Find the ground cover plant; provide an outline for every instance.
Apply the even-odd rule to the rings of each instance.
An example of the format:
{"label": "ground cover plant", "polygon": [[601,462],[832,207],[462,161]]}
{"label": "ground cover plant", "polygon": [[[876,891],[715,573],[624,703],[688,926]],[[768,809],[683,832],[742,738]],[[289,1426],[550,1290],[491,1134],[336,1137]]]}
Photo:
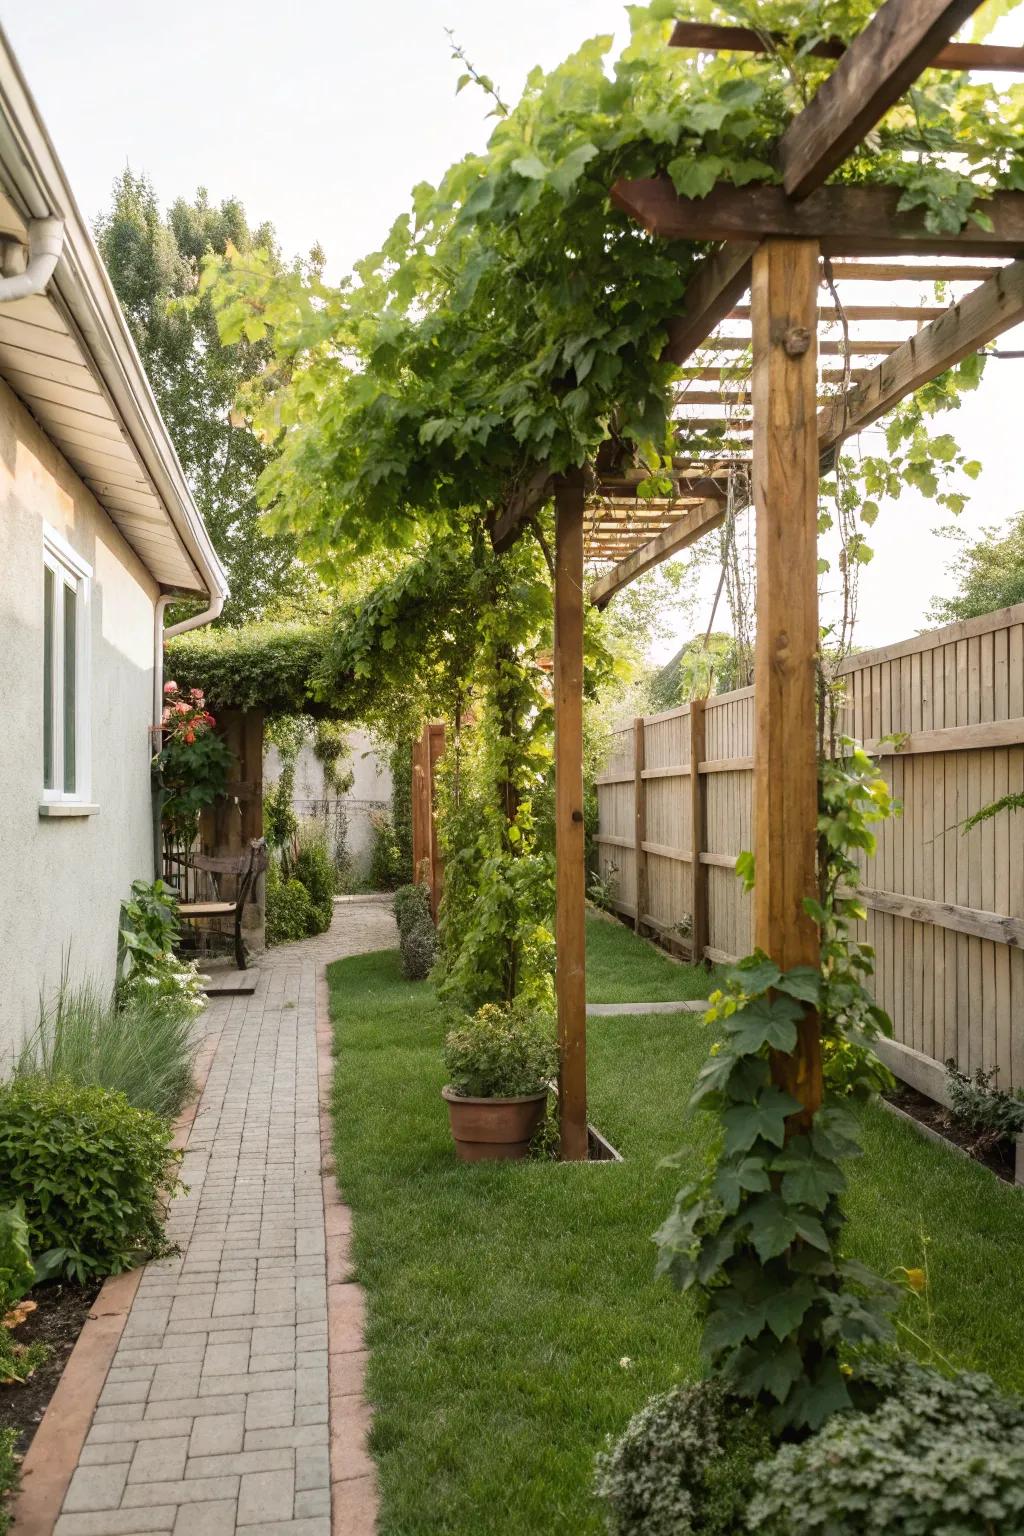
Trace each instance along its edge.
{"label": "ground cover plant", "polygon": [[[660,1166],[684,1136],[695,1175],[710,1154],[714,1128],[708,1116],[685,1122],[685,1105],[709,1045],[706,1033],[690,1015],[621,1016],[588,1021],[592,1120],[626,1156],[622,1164],[576,1166],[547,1162],[467,1167],[455,1163],[440,1096],[445,1074],[441,1048],[448,1015],[427,985],[403,982],[396,953],[339,961],[330,972],[337,1045],[336,1148],[345,1196],[353,1207],[355,1272],[369,1290],[369,1391],[376,1413],[372,1441],[383,1492],[382,1536],[490,1535],[603,1532],[604,1516],[592,1493],[594,1455],[654,1395],[702,1375],[698,1308],[654,1276],[653,1234],[678,1182],[679,1170]],[[848,1252],[886,1277],[927,1264],[929,1306],[907,1291],[896,1334],[912,1353],[990,1374],[1005,1389],[1024,1390],[1024,1235],[1019,1195],[876,1107],[857,1111],[866,1156],[851,1166],[846,1194]],[[599,951],[609,931],[636,955],[637,996],[646,998],[667,961],[643,942],[595,917],[588,935]],[[595,968],[589,990],[593,1001],[609,1000]]]}

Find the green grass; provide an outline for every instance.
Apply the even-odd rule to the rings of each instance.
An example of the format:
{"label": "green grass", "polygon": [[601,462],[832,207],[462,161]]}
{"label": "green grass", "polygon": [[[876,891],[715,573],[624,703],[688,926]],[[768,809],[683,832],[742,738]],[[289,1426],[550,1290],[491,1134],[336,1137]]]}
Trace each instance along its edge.
{"label": "green grass", "polygon": [[[651,1393],[699,1372],[697,1319],[692,1303],[654,1280],[651,1235],[666,1211],[681,1174],[658,1166],[661,1158],[687,1143],[697,1164],[708,1152],[714,1124],[707,1116],[685,1123],[684,1104],[708,1042],[698,1020],[676,1016],[622,1016],[589,1021],[590,1116],[626,1156],[623,1165],[457,1165],[441,1100],[443,1015],[428,984],[402,982],[394,952],[340,961],[329,972],[338,1055],[335,1106],[339,1180],[354,1213],[354,1263],[369,1296],[369,1394],[376,1412],[371,1448],[379,1464],[382,1496],[381,1536],[565,1536],[603,1531],[590,1491],[593,1452]],[[851,1168],[851,1249],[883,1271],[919,1265],[926,1233],[934,1304],[933,1343],[956,1365],[988,1370],[1006,1387],[1024,1388],[1024,1203],[1017,1193],[876,1109],[865,1116],[866,1157]],[[589,933],[600,991],[630,974],[645,1001],[664,979],[662,958],[627,932],[592,921]],[[669,966],[681,987],[698,981],[683,968]],[[907,1323],[922,1329],[924,1309],[915,1301]]]}
{"label": "green grass", "polygon": [[707,998],[709,987],[714,985],[713,974],[699,968],[677,963],[648,943],[640,941],[619,921],[588,915],[587,930],[587,996],[589,1002],[606,1003],[633,1001],[655,1002]]}

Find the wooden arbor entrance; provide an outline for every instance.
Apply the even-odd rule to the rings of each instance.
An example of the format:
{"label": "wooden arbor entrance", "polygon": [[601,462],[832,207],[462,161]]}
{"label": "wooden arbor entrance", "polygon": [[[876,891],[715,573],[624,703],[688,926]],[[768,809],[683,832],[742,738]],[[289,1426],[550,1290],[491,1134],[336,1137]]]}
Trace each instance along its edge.
{"label": "wooden arbor entrance", "polygon": [[[985,203],[992,229],[969,225],[958,235],[930,233],[919,214],[897,212],[898,189],[823,183],[928,66],[1024,70],[1024,50],[967,48],[949,42],[979,0],[888,0],[849,48],[824,44],[840,61],[812,101],[790,124],[778,145],[782,187],[716,188],[703,200],[680,199],[667,178],[616,184],[611,199],[655,236],[717,243],[689,284],[683,310],[671,327],[666,356],[683,369],[678,411],[681,427],[708,421],[703,408],[729,406],[731,429],[749,437],[750,451],[736,458],[680,457],[673,466],[677,491],[671,500],[637,502],[635,488],[647,472],[606,468],[553,478],[542,469],[497,519],[491,536],[498,550],[512,541],[531,512],[554,492],[556,508],[555,602],[557,999],[561,1065],[561,1155],[575,1160],[587,1157],[582,732],[583,613],[585,600],[604,606],[628,583],[723,523],[730,470],[746,466],[756,518],[757,562],[754,941],[782,967],[818,963],[818,932],[802,906],[816,886],[817,767],[815,669],[818,644],[817,507],[819,478],[841,441],[1024,318],[1024,194],[1001,192]],[[831,282],[847,293],[859,283],[949,281],[962,296],[948,307],[842,302],[847,327],[867,322],[888,334],[819,340],[818,331],[835,316],[818,305],[822,258],[829,259]],[[818,1020],[809,1009],[794,1053],[774,1060],[775,1079],[813,1115],[822,1093]],[[765,41],[745,29],[677,26],[673,46],[749,51]],[[749,388],[736,385],[736,365],[685,366],[695,353],[747,353],[752,355]],[[846,368],[819,370],[819,356],[845,356]],[[821,399],[824,384],[841,386]]]}

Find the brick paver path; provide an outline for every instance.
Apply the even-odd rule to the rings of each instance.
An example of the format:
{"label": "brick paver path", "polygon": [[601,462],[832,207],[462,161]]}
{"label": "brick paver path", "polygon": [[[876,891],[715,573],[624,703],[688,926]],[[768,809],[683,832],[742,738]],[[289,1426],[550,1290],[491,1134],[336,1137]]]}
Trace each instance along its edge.
{"label": "brick paver path", "polygon": [[[328,1373],[327,1271],[316,1048],[316,987],[321,968],[332,959],[396,943],[390,906],[354,901],[337,905],[331,932],[317,939],[271,951],[259,960],[260,980],[253,996],[213,999],[205,1017],[217,1046],[186,1149],[183,1177],[190,1190],[172,1205],[169,1236],[182,1247],[180,1255],[146,1266],[56,1527],[56,1536],[136,1536],[173,1531],[174,1536],[329,1536],[372,1529],[373,1472],[363,1444],[366,1416],[361,1403],[361,1333],[351,1334],[352,1365],[331,1382]],[[335,1479],[351,1477],[345,1514],[331,1527],[331,1400],[335,1438],[351,1424],[352,1445],[335,1445]]]}

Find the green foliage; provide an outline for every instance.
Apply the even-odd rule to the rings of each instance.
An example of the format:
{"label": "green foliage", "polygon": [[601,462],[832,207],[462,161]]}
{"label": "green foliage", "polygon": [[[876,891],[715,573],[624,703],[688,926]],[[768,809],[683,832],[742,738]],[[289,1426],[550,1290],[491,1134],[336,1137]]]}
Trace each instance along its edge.
{"label": "green foliage", "polygon": [[391,815],[395,840],[398,848],[400,866],[407,876],[413,873],[412,800],[412,751],[410,741],[404,740],[395,745],[390,753],[389,766],[392,779]]}
{"label": "green foliage", "polygon": [[35,1268],[32,1261],[28,1227],[21,1201],[0,1208],[0,1318],[25,1295],[35,1281]]}
{"label": "green foliage", "polygon": [[148,966],[122,985],[116,1004],[88,982],[72,986],[66,977],[49,1003],[41,1000],[37,1027],[20,1052],[16,1067],[18,1076],[39,1076],[52,1083],[64,1080],[80,1086],[95,1086],[123,1093],[132,1105],[171,1119],[179,1113],[193,1089],[193,1063],[198,1043],[193,1000],[188,990],[165,985],[169,977],[165,966],[156,971]]}
{"label": "green foliage", "polygon": [[165,1251],[164,1206],[178,1188],[168,1122],[151,1112],[134,1108],[121,1092],[30,1076],[0,1085],[0,1189],[23,1203],[32,1252],[50,1273],[58,1269],[79,1281],[119,1272]]}
{"label": "green foliage", "polygon": [[371,844],[369,862],[369,879],[372,890],[394,890],[407,871],[403,867],[402,852],[391,817],[386,811],[371,812]]}
{"label": "green foliage", "polygon": [[552,1016],[521,999],[505,1005],[485,1004],[472,1017],[459,1017],[446,1034],[444,1052],[449,1084],[455,1092],[463,1096],[495,1098],[534,1094],[544,1089],[557,1072],[557,1049]]}
{"label": "green foliage", "polygon": [[[19,1461],[16,1455],[17,1431],[13,1429],[0,1429],[0,1536],[5,1536],[9,1530],[11,1518],[8,1506],[8,1500],[18,1487],[19,1481],[18,1473]],[[0,1367],[2,1367],[2,1355],[0,1355]]]}
{"label": "green foliage", "polygon": [[[703,247],[648,239],[608,199],[617,178],[668,174],[681,191],[701,197],[715,184],[778,181],[776,141],[831,67],[812,57],[805,44],[823,35],[853,36],[871,12],[868,0],[831,0],[812,13],[785,0],[758,6],[757,26],[783,31],[782,44],[765,55],[719,54],[712,59],[665,47],[674,8],[656,0],[631,8],[633,35],[621,57],[610,62],[611,37],[592,38],[552,73],[531,72],[520,104],[499,118],[485,153],[463,157],[435,188],[421,183],[382,247],[357,266],[356,280],[337,288],[277,272],[271,259],[210,260],[202,276],[228,342],[268,339],[279,365],[245,399],[259,434],[281,447],[259,486],[275,527],[296,533],[304,549],[335,570],[350,551],[408,544],[416,524],[429,524],[439,537],[472,506],[483,519],[501,509],[540,465],[557,473],[591,458],[605,439],[634,443],[654,488],[668,455],[672,368],[656,361]],[[1020,185],[1022,92],[930,70],[843,165],[844,181],[894,184],[934,229],[959,229],[994,187]]]}
{"label": "green foliage", "polygon": [[166,667],[184,687],[201,686],[212,709],[264,710],[268,715],[314,715],[321,709],[314,693],[314,680],[321,670],[326,643],[327,623],[266,622],[250,623],[243,628],[205,627],[171,638],[166,644]]}
{"label": "green foliage", "polygon": [[295,863],[294,876],[306,889],[310,898],[312,934],[325,932],[330,927],[333,916],[334,874],[324,834],[307,823],[300,827],[298,853]]}
{"label": "green foliage", "polygon": [[987,1072],[979,1067],[971,1077],[959,1071],[954,1058],[946,1061],[946,1085],[954,1118],[977,1136],[981,1145],[991,1145],[1024,1133],[1024,1090],[1003,1091],[996,1086],[998,1067]]}
{"label": "green foliage", "polygon": [[[785,972],[758,951],[728,973],[724,989],[713,994],[708,1020],[719,1022],[723,1035],[700,1074],[690,1103],[718,1113],[724,1134],[716,1168],[680,1189],[672,1212],[658,1233],[659,1272],[669,1273],[683,1289],[697,1288],[705,1305],[703,1348],[715,1372],[740,1396],[771,1404],[773,1425],[817,1428],[833,1412],[851,1403],[840,1365],[843,1350],[886,1337],[896,1290],[840,1254],[843,1219],[839,1198],[847,1183],[841,1162],[859,1152],[858,1126],[847,1102],[866,1099],[889,1078],[870,1053],[869,1042],[888,1022],[863,988],[871,969],[871,950],[850,940],[849,926],[864,916],[856,901],[839,894],[856,874],[855,852],[875,850],[873,824],[892,813],[887,789],[871,758],[847,741],[842,758],[821,765],[819,831],[820,900],[807,903],[821,929],[821,970],[801,966]],[[774,1081],[773,1059],[795,1051],[800,1022],[809,1004],[819,1010],[826,1094],[822,1106],[799,1119],[802,1104]]]}
{"label": "green foliage", "polygon": [[428,885],[424,882],[401,886],[395,891],[394,902],[394,916],[400,935],[413,926],[422,918],[430,918],[430,894]]}
{"label": "green foliage", "polygon": [[964,835],[974,827],[998,815],[1004,811],[1015,811],[1024,809],[1024,793],[1014,792],[1001,797],[997,800],[982,807],[964,820],[961,824],[961,831]]}
{"label": "green foliage", "polygon": [[435,964],[438,949],[437,936],[433,920],[429,913],[420,911],[414,914],[400,931],[400,947],[403,975],[407,980],[416,981],[425,980]]}
{"label": "green foliage", "polygon": [[311,898],[305,886],[296,879],[283,877],[277,864],[272,862],[267,870],[265,893],[265,933],[268,946],[294,942],[308,937],[312,930],[313,918]]}
{"label": "green foliage", "polygon": [[[197,966],[181,959],[172,951],[179,934],[176,892],[159,878],[155,882],[133,881],[131,899],[121,905],[118,952],[118,977],[115,1000],[118,1009],[147,1011],[164,1005],[167,1012],[168,1042],[207,1006]],[[71,1026],[83,1044],[90,1034],[103,1034],[111,1045],[122,1033],[126,1037],[132,1026],[130,1020],[110,1028],[99,1023],[98,1005],[86,1007],[82,993],[83,1018],[92,1013],[93,1025]],[[62,1007],[61,999],[75,1000],[62,982],[58,997],[58,1017]],[[157,1026],[157,1034],[164,1034],[163,1026]]]}
{"label": "green foliage", "polygon": [[726,1395],[718,1383],[705,1381],[677,1387],[650,1400],[631,1420],[622,1436],[597,1458],[595,1492],[605,1502],[608,1536],[736,1536],[751,1494],[755,1464],[773,1449],[762,1414]]}
{"label": "green foliage", "polygon": [[747,1528],[764,1536],[791,1536],[796,1510],[801,1532],[823,1536],[1019,1536],[1024,1530],[1024,1401],[1001,1395],[988,1377],[966,1374],[950,1380],[927,1368],[908,1363],[868,1373],[869,1382],[885,1393],[873,1411],[836,1414],[821,1431],[801,1444],[784,1445],[756,1471],[758,1491],[750,1507]]}
{"label": "green foliage", "polygon": [[112,204],[96,225],[100,250],[201,513],[228,574],[231,594],[225,609],[225,623],[244,623],[283,601],[304,596],[310,589],[309,575],[294,560],[294,542],[286,536],[268,534],[261,524],[255,497],[255,483],[268,461],[268,452],[256,439],[232,426],[234,399],[244,382],[259,375],[270,359],[269,347],[243,338],[225,348],[218,344],[217,327],[209,299],[197,293],[200,264],[209,252],[224,253],[229,247],[243,254],[256,247],[272,252],[271,269],[279,265],[274,230],[268,223],[250,230],[242,204],[234,197],[214,206],[202,188],[192,200],[177,199],[164,216],[150,181],[127,168],[114,183]]}
{"label": "green foliage", "polygon": [[689,640],[654,677],[650,686],[652,708],[656,711],[672,709],[695,698],[705,698],[714,693],[721,693],[744,685],[747,679],[740,680],[738,673],[739,658],[734,637],[728,634],[716,632],[706,638],[702,635]]}
{"label": "green foliage", "polygon": [[[224,795],[233,759],[227,745],[213,730],[215,719],[203,709],[200,696],[198,711],[193,705],[193,713],[183,728],[173,721],[169,706],[165,705],[162,745],[152,764],[155,783],[162,793],[161,818],[165,842],[191,845],[198,829],[200,812]],[[171,682],[165,685],[165,697],[171,689],[177,695],[177,683]]]}

